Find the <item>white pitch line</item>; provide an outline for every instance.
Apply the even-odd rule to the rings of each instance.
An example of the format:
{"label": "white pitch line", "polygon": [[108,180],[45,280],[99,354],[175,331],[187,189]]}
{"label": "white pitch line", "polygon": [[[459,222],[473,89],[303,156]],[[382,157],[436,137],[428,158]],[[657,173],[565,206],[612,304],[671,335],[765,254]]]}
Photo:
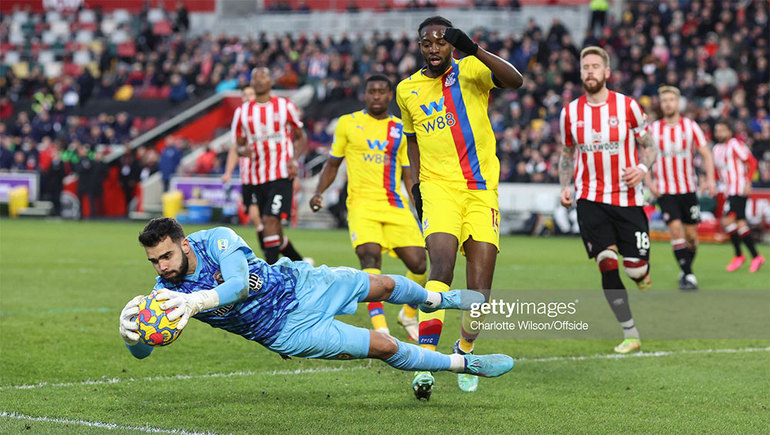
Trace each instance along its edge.
{"label": "white pitch line", "polygon": [[324,367],[304,369],[284,370],[277,370],[265,372],[245,371],[240,371],[225,373],[216,373],[193,375],[156,376],[152,377],[136,378],[106,378],[94,380],[88,380],[76,382],[54,383],[43,382],[36,384],[31,384],[11,386],[0,386],[0,391],[7,390],[18,390],[35,389],[45,387],[63,387],[93,385],[114,384],[119,383],[140,381],[144,382],[149,381],[183,380],[213,378],[225,378],[258,375],[265,376],[270,376],[293,375],[311,373],[323,373],[343,371],[363,370],[371,367],[371,360],[367,366],[360,366],[346,367],[342,366],[334,367]]}
{"label": "white pitch line", "polygon": [[211,434],[211,432],[192,432],[184,430],[154,428],[149,426],[132,426],[92,421],[49,417],[39,417],[29,416],[12,412],[0,412],[0,418],[8,418],[26,421],[43,422],[48,422],[64,424],[85,426],[113,430],[127,430],[138,431],[148,433],[162,433],[171,434],[198,435]]}
{"label": "white pitch line", "polygon": [[[76,382],[54,383],[43,382],[35,384],[0,386],[0,391],[9,390],[21,390],[36,389],[46,387],[63,387],[111,384],[140,381],[144,382],[149,381],[184,380],[214,378],[226,378],[258,375],[263,376],[275,376],[322,373],[356,371],[370,368],[373,360],[369,360],[368,364],[364,366],[356,366],[348,367],[344,366],[286,370],[277,370],[264,372],[246,371],[240,371],[225,373],[216,373],[193,375],[160,376],[140,378],[107,378],[95,380],[88,380]],[[710,349],[649,352],[641,352],[630,354],[598,354],[587,356],[561,356],[537,358],[517,358],[515,363],[542,363],[560,361],[616,360],[690,354],[710,354],[764,352],[770,351],[770,347],[758,348]]]}

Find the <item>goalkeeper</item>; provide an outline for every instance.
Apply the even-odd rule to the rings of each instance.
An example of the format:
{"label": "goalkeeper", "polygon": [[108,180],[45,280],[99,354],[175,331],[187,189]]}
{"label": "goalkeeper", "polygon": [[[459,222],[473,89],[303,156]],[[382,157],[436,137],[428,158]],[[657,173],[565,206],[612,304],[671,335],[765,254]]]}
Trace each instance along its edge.
{"label": "goalkeeper", "polygon": [[[138,237],[158,275],[154,289],[162,310],[172,309],[168,320],[180,319],[177,329],[182,330],[191,317],[257,342],[282,355],[326,359],[377,358],[400,370],[450,371],[488,377],[500,376],[513,368],[513,359],[505,355],[447,355],[399,341],[384,333],[352,326],[334,319],[335,315],[354,313],[359,302],[385,301],[395,304],[419,304],[421,310],[428,312],[443,309],[470,309],[471,305],[485,302],[482,294],[469,290],[456,290],[440,293],[428,291],[407,278],[396,275],[374,275],[344,267],[331,268],[324,266],[315,268],[304,262],[292,262],[284,258],[272,265],[258,259],[242,238],[228,228],[222,227],[195,232],[186,237],[180,224],[171,218],[156,218],[149,222]],[[132,355],[137,358],[148,357],[154,348],[139,341],[137,315],[140,295],[128,302],[120,316],[120,333]]]}

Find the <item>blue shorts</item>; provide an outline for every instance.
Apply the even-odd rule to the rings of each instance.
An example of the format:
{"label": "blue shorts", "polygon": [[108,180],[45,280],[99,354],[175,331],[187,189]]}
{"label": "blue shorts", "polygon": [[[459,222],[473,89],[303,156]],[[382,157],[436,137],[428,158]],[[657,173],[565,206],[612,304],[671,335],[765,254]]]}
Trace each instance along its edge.
{"label": "blue shorts", "polygon": [[295,291],[298,302],[297,308],[288,314],[286,324],[268,349],[281,354],[309,358],[332,359],[354,359],[366,358],[369,352],[370,330],[353,326],[334,319],[334,315],[351,314],[356,312],[357,307],[369,294],[370,281],[367,273],[347,267],[333,267],[321,266],[310,270],[299,278]]}

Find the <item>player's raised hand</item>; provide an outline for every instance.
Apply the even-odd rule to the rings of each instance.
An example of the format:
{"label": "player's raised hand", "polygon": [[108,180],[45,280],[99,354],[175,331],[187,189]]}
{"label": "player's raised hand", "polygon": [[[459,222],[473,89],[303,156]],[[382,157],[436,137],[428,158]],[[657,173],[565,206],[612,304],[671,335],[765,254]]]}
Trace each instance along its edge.
{"label": "player's raised hand", "polygon": [[469,55],[476,55],[479,45],[473,41],[465,32],[459,29],[450,27],[446,29],[443,36],[444,40],[448,42],[457,49]]}
{"label": "player's raised hand", "polygon": [[316,212],[323,208],[323,198],[321,194],[317,193],[312,196],[309,202],[310,207],[313,212]]}
{"label": "player's raised hand", "polygon": [[136,345],[139,339],[138,328],[138,321],[137,316],[139,312],[139,304],[144,295],[138,295],[127,303],[120,315],[119,330],[121,336],[126,344],[130,346]]}
{"label": "player's raised hand", "polygon": [[572,191],[571,187],[567,186],[566,186],[562,188],[562,189],[560,197],[560,202],[562,206],[568,209],[571,207],[573,202],[572,197]]}
{"label": "player's raised hand", "polygon": [[634,187],[640,183],[643,179],[647,171],[639,166],[634,167],[627,167],[622,170],[622,179],[626,184],[629,188]]}

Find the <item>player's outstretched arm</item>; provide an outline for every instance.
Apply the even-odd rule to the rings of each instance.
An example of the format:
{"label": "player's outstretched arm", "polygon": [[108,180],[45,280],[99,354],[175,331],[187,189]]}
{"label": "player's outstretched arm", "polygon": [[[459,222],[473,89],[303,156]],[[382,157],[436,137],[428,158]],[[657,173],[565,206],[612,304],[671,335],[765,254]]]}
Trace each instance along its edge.
{"label": "player's outstretched arm", "polygon": [[575,146],[562,146],[562,152],[560,156],[558,170],[561,189],[560,204],[566,208],[570,208],[572,204],[572,191],[571,187],[574,177],[574,160]]}
{"label": "player's outstretched arm", "polygon": [[318,185],[309,203],[312,211],[315,212],[319,210],[323,207],[323,193],[332,183],[335,179],[342,161],[343,159],[330,156],[324,165],[319,180]]}

